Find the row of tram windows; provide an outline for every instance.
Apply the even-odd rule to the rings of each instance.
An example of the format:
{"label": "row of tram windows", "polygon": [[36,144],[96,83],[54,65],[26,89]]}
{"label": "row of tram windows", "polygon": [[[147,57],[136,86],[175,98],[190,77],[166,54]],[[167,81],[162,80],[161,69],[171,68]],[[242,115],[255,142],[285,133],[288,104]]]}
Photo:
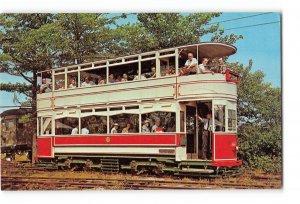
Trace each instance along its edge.
{"label": "row of tram windows", "polygon": [[[55,119],[55,135],[75,135],[80,134],[84,135],[91,134],[107,134],[130,133],[148,133],[171,132],[176,132],[176,117],[174,112],[152,112],[150,113],[141,114],[141,122],[139,119],[139,114],[120,114],[109,116],[110,117],[93,115],[79,118],[75,117],[67,117]],[[40,135],[53,135],[51,131],[52,129],[51,121],[52,121],[51,117],[42,117],[40,127]],[[81,128],[79,128],[79,119],[81,124],[80,123]],[[140,122],[141,124],[141,132],[140,129]]]}
{"label": "row of tram windows", "polygon": [[[109,67],[108,73],[106,67],[85,70],[85,67],[83,66],[80,71],[76,70],[72,70],[67,72],[66,74],[64,70],[59,71],[55,71],[53,83],[52,78],[51,70],[43,72],[38,75],[38,81],[39,93],[44,93],[51,92],[53,87],[55,91],[56,90],[60,90],[71,89],[81,87],[102,86],[100,85],[109,84],[146,79],[158,77],[156,66],[156,60],[141,61],[141,73],[139,76],[139,69],[138,62],[120,65]],[[162,77],[175,75],[175,57],[170,57],[166,58],[160,58],[160,76]]]}

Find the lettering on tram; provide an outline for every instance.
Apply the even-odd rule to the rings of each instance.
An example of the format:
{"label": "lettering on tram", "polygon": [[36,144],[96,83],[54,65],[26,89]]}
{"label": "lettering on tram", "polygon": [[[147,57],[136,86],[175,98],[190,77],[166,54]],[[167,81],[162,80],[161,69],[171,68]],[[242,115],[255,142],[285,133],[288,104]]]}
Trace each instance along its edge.
{"label": "lettering on tram", "polygon": [[219,43],[201,43],[153,51],[127,56],[58,68],[48,69],[38,74],[39,92],[37,98],[38,126],[38,161],[63,167],[67,158],[69,162],[78,162],[82,165],[88,160],[101,170],[112,167],[105,167],[100,163],[109,157],[115,164],[114,170],[131,170],[131,172],[139,172],[140,168],[147,169],[155,168],[159,172],[168,172],[185,175],[189,174],[212,175],[225,173],[229,169],[235,171],[242,163],[237,156],[238,145],[237,138],[237,92],[238,74],[228,67],[225,59],[236,52],[235,46]]}

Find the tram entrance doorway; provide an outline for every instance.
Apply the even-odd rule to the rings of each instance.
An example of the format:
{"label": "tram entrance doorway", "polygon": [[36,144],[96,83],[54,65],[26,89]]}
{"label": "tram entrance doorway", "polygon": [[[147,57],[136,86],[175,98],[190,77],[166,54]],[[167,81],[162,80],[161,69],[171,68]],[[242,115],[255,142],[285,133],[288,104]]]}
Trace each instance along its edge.
{"label": "tram entrance doorway", "polygon": [[197,148],[197,141],[196,119],[196,107],[186,105],[186,127],[187,145],[187,158],[190,159],[198,159]]}

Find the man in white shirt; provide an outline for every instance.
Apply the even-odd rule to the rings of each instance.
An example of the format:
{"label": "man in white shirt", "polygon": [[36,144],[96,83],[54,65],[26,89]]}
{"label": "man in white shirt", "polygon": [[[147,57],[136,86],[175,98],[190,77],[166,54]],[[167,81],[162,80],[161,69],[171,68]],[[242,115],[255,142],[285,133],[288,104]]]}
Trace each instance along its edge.
{"label": "man in white shirt", "polygon": [[85,135],[89,134],[89,130],[85,127],[81,129],[81,134]]}
{"label": "man in white shirt", "polygon": [[111,134],[115,134],[118,133],[119,124],[117,123],[115,123],[113,128],[111,130]]}
{"label": "man in white shirt", "polygon": [[91,77],[86,77],[84,82],[82,83],[81,87],[90,87],[94,85],[95,85],[95,83],[91,81]]}
{"label": "man in white shirt", "polygon": [[71,135],[77,135],[78,133],[78,128],[76,127],[72,129]]}
{"label": "man in white shirt", "polygon": [[197,59],[193,57],[193,53],[188,53],[188,59],[185,64],[185,65],[180,71],[180,75],[183,75],[196,74],[197,70],[197,67],[198,63]]}
{"label": "man in white shirt", "polygon": [[207,65],[209,61],[209,59],[205,57],[202,59],[202,63],[198,66],[197,72],[198,74],[201,73],[210,73],[214,74],[214,72],[208,69],[207,70]]}

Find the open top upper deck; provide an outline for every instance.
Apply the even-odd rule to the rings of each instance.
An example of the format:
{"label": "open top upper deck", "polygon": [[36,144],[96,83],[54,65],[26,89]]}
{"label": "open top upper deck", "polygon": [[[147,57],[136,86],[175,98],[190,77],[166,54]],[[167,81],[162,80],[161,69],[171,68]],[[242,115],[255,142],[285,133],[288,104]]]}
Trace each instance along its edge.
{"label": "open top upper deck", "polygon": [[[132,101],[170,99],[180,99],[198,97],[214,98],[219,97],[225,97],[236,100],[236,88],[237,74],[228,69],[223,73],[212,73],[210,72],[192,75],[182,76],[178,76],[181,68],[184,66],[188,58],[188,53],[192,53],[197,62],[197,67],[204,57],[211,59],[212,64],[206,65],[211,69],[218,69],[219,64],[214,63],[214,58],[226,57],[235,53],[236,49],[234,46],[221,43],[202,43],[154,51],[110,59],[81,64],[48,70],[39,73],[40,87],[47,88],[40,92],[44,94],[38,94],[38,110],[72,106],[78,106],[90,104],[98,104],[115,103],[125,101]],[[153,67],[155,71],[153,75]]]}

